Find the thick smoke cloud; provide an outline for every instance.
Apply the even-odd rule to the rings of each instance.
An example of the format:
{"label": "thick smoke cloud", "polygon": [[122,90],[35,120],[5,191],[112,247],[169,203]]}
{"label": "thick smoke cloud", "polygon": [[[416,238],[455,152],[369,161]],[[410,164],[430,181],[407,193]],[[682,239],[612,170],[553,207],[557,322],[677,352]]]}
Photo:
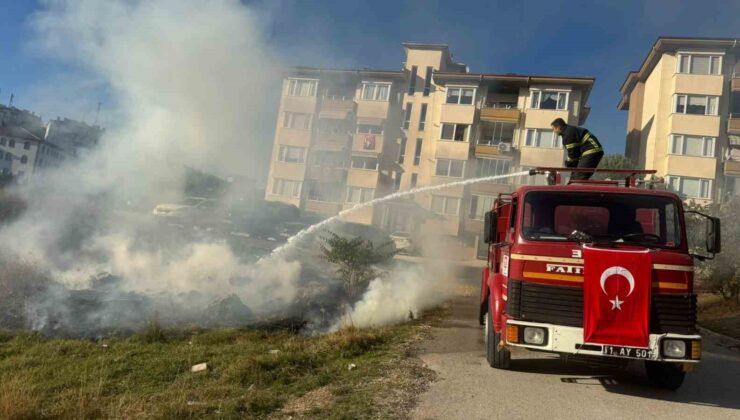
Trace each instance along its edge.
{"label": "thick smoke cloud", "polygon": [[[337,283],[332,283],[330,271],[317,256],[291,245],[292,251],[248,264],[223,240],[204,234],[170,237],[146,214],[125,211],[128,205],[151,209],[154,204],[182,200],[184,166],[198,167],[215,174],[240,174],[258,180],[265,178],[279,91],[281,62],[263,36],[265,16],[235,0],[164,0],[142,1],[50,0],[32,18],[33,44],[41,53],[74,66],[75,72],[105,85],[111,96],[107,129],[98,149],[55,170],[38,173],[32,184],[19,190],[30,206],[22,219],[0,229],[0,242],[10,245],[0,257],[28,261],[59,283],[31,296],[27,306],[30,324],[34,329],[89,335],[105,329],[137,328],[155,312],[165,322],[210,325],[238,323],[253,315],[268,317],[300,307],[301,316],[314,318],[313,332],[335,325],[344,308],[363,326],[397,322],[446,296],[422,269],[403,268],[373,282],[363,299],[351,306],[323,309],[337,294]],[[212,314],[224,314],[228,319],[204,319],[201,315],[210,309]],[[223,304],[212,309],[214,300]]]}

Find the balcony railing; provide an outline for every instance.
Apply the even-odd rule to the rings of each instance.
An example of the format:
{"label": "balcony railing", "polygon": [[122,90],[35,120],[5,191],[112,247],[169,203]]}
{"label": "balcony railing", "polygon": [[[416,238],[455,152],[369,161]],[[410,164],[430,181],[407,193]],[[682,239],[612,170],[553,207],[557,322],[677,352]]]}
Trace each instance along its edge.
{"label": "balcony railing", "polygon": [[737,135],[740,134],[740,114],[736,113],[732,113],[734,114],[730,114],[730,118],[728,120],[728,133]]}
{"label": "balcony railing", "polygon": [[355,102],[353,96],[333,95],[327,95],[322,97],[319,116],[321,118],[338,119],[345,120],[355,109]]}
{"label": "balcony railing", "polygon": [[731,83],[731,91],[736,92],[740,91],[740,73],[736,72],[734,72],[732,76]]}
{"label": "balcony railing", "polygon": [[503,157],[512,156],[514,152],[514,149],[511,142],[499,141],[493,141],[490,139],[479,139],[475,144],[475,156],[499,156]]}
{"label": "balcony railing", "polygon": [[[481,108],[480,115],[481,120],[486,121],[498,121],[511,122],[518,123],[522,112],[516,107],[516,104],[504,103],[490,103]],[[508,106],[514,106],[512,107],[506,107]]]}

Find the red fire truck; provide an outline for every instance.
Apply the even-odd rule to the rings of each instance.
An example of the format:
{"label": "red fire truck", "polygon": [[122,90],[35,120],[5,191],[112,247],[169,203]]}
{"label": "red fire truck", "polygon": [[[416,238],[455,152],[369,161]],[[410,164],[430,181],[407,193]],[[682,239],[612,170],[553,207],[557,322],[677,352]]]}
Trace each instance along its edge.
{"label": "red fire truck", "polygon": [[[594,171],[569,168],[535,168],[529,175],[546,175],[548,185],[519,187],[515,192],[498,196],[484,223],[484,240],[489,246],[488,263],[482,274],[480,309],[480,322],[485,328],[487,360],[493,368],[510,369],[511,348],[516,347],[559,354],[565,359],[600,361],[610,364],[639,360],[644,363],[648,378],[656,386],[675,389],[682,384],[685,374],[701,357],[701,338],[696,329],[696,296],[693,290],[693,260],[711,258],[720,251],[720,220],[694,211],[690,218],[706,223],[704,252],[696,256],[686,234],[686,220],[681,198],[658,184],[637,179],[655,171],[623,170],[600,170],[619,180],[561,182],[561,174],[576,171]],[[619,261],[630,252],[645,254],[650,258],[646,271],[634,275]],[[643,284],[645,304],[630,313],[623,311],[640,288]],[[640,333],[640,322],[644,323],[644,344],[636,345],[628,336]],[[605,256],[617,259],[608,269],[596,268],[604,265]],[[600,334],[616,320],[617,333]],[[595,257],[583,257],[586,252],[606,252]],[[602,289],[604,302],[598,302]]]}

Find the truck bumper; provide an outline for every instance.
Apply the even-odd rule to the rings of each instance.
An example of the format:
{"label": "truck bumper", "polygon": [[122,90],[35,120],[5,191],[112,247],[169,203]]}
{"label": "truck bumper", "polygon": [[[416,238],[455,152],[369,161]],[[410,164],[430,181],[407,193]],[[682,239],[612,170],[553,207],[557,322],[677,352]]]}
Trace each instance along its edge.
{"label": "truck bumper", "polygon": [[[507,346],[557,353],[636,359],[670,362],[695,363],[701,359],[701,335],[687,335],[667,333],[663,334],[649,334],[649,345],[647,349],[589,343],[583,343],[583,328],[514,320],[507,320],[504,337]],[[664,355],[663,342],[667,340],[675,340],[684,342],[685,348],[685,356],[680,358]],[[545,331],[543,343],[538,345],[525,342],[524,330],[528,328],[540,328]]]}

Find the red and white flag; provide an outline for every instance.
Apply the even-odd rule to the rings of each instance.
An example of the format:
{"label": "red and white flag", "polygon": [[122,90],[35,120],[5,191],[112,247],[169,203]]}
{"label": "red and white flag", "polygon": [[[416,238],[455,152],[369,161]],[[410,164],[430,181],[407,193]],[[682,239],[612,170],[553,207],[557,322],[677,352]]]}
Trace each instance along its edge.
{"label": "red and white flag", "polygon": [[649,347],[649,320],[651,281],[651,258],[649,250],[633,251],[584,247],[584,342],[637,347]]}

